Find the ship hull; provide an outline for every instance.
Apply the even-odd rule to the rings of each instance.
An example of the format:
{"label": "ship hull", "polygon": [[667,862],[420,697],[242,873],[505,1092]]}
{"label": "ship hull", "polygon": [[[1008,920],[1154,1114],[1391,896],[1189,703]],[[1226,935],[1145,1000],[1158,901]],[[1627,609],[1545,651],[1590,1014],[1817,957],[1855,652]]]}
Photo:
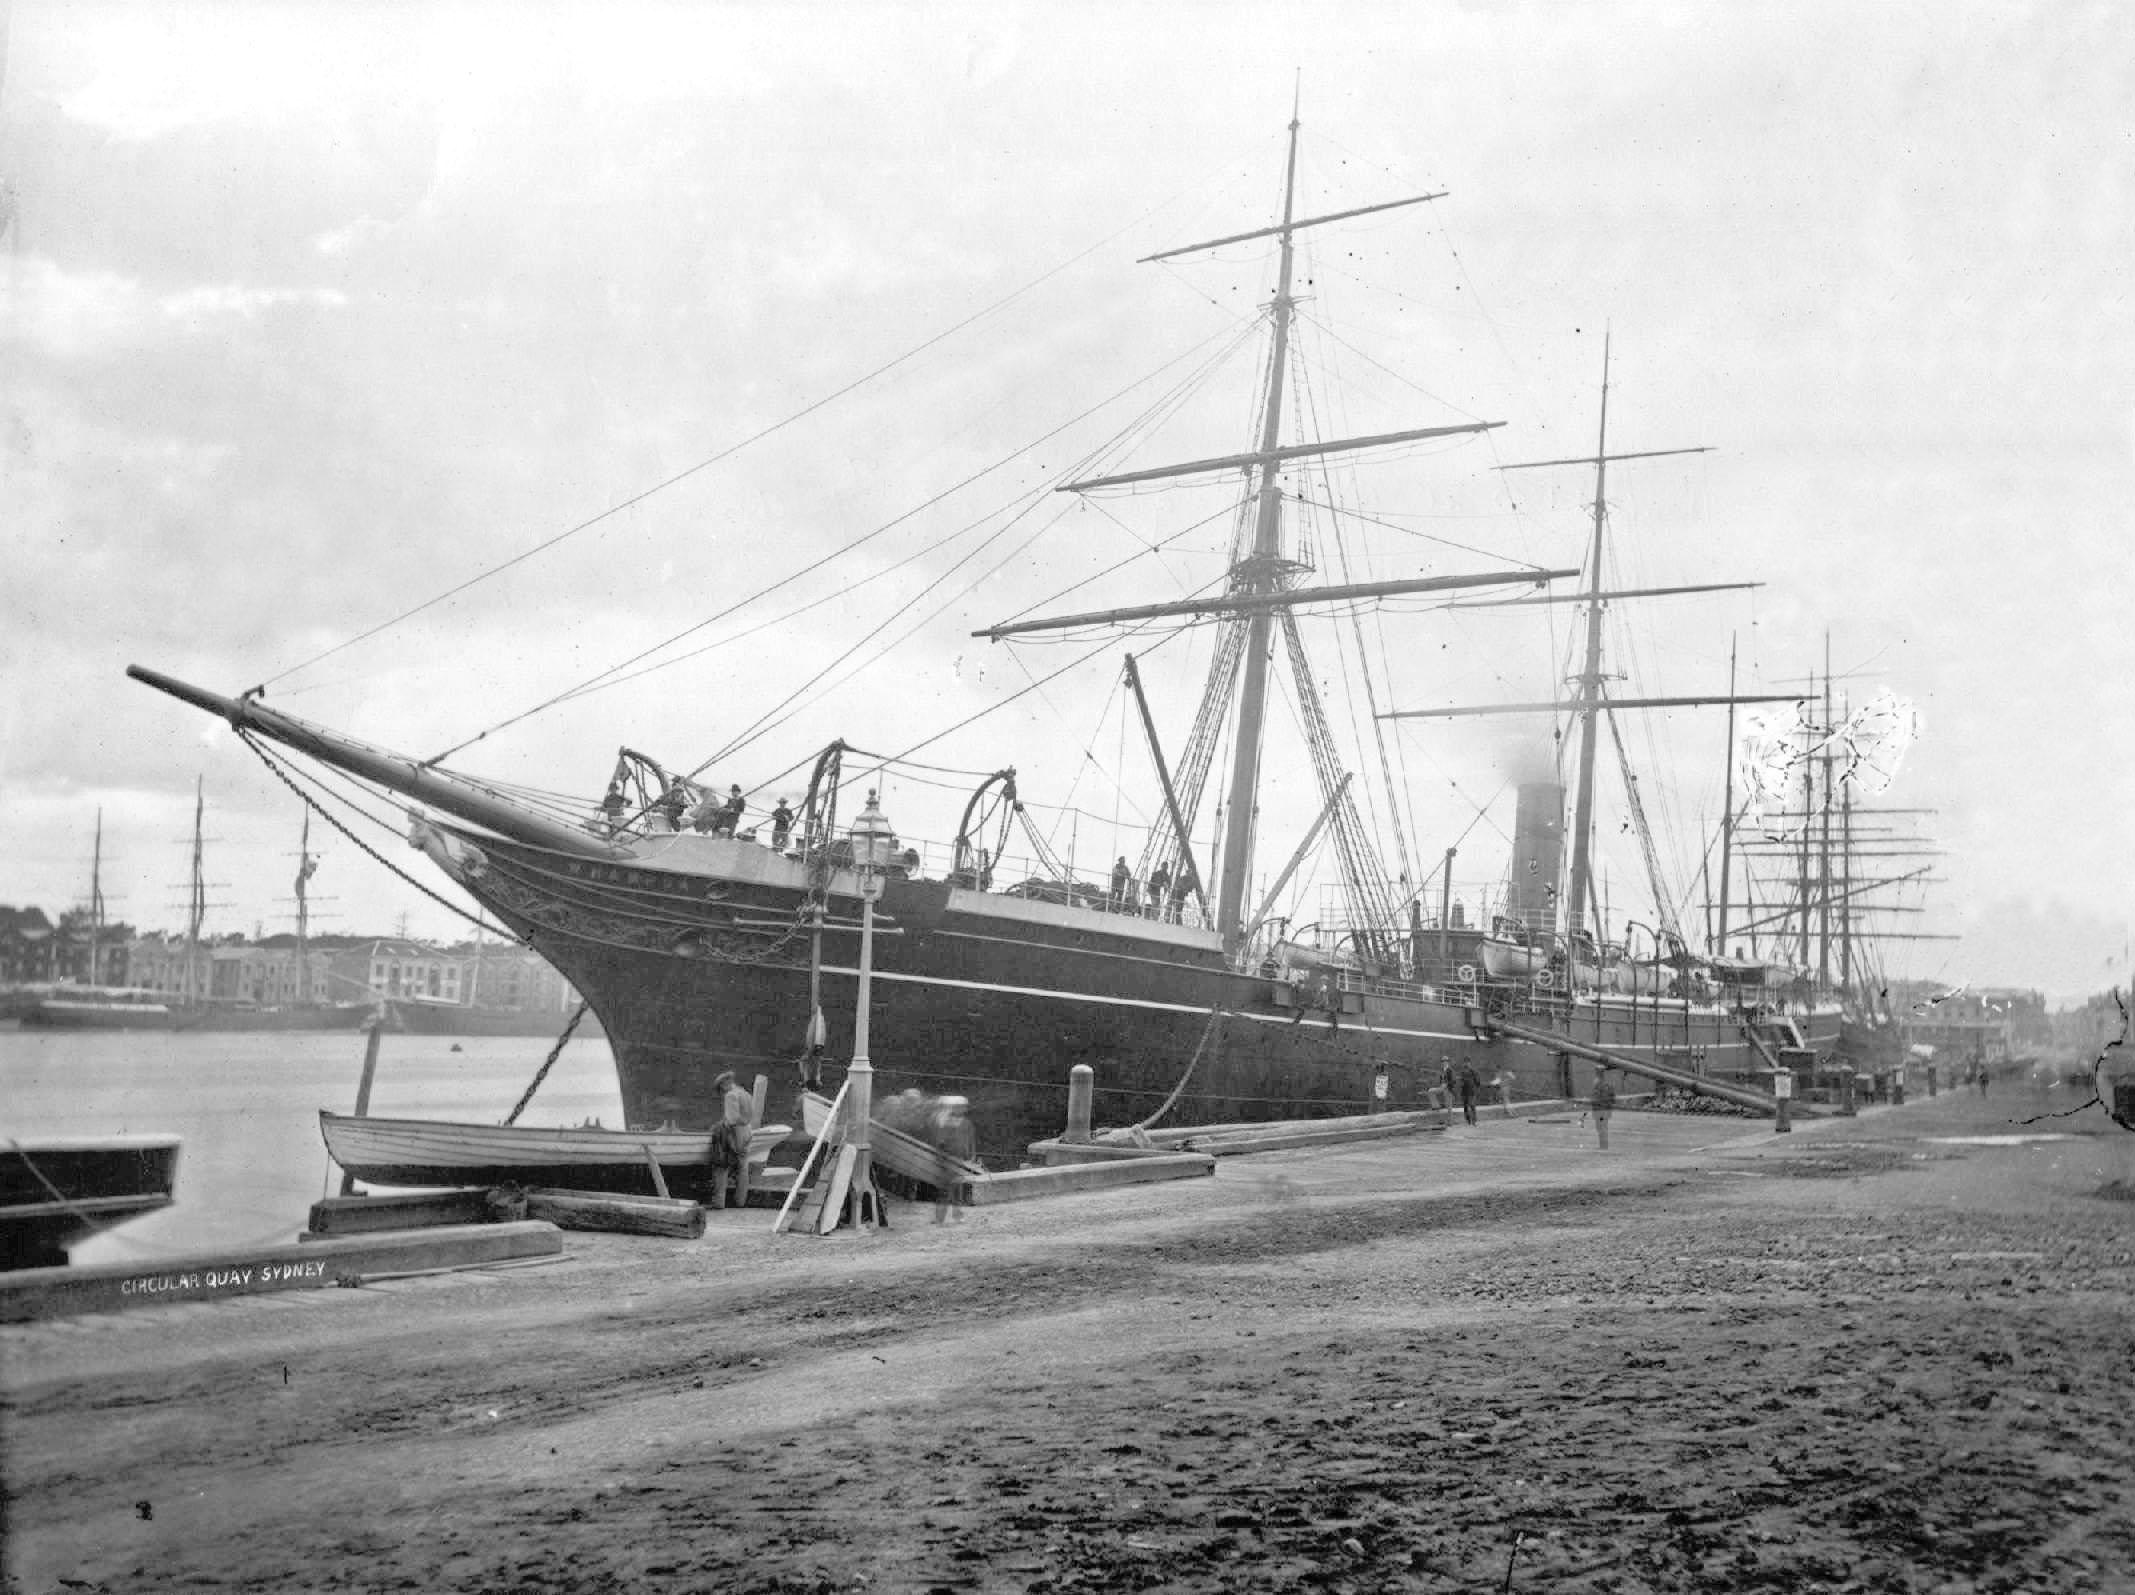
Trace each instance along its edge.
{"label": "ship hull", "polygon": [[345,1003],[252,1008],[234,1007],[209,1007],[180,1011],[176,1024],[179,1029],[208,1032],[290,1032],[353,1031],[375,1016],[375,1005],[368,1003]]}
{"label": "ship hull", "polygon": [[178,1027],[180,1020],[178,1012],[162,1004],[144,1003],[100,1002],[91,1000],[45,999],[34,1004],[21,1014],[20,1023],[27,1028],[78,1030],[170,1030]]}
{"label": "ship hull", "polygon": [[[541,1012],[477,1008],[458,1004],[387,999],[387,1027],[405,1034],[463,1037],[545,1037],[554,1039],[568,1022],[569,1013]],[[598,1026],[581,1023],[578,1034],[589,1036],[598,1034]]]}
{"label": "ship hull", "polygon": [[169,1136],[115,1136],[98,1138],[9,1140],[0,1150],[0,1270],[64,1265],[68,1248],[105,1229],[173,1204],[180,1141]]}
{"label": "ship hull", "polygon": [[[1160,1112],[1168,1125],[1328,1116],[1369,1110],[1379,1067],[1388,1075],[1387,1107],[1422,1106],[1446,1064],[1511,1075],[1517,1096],[1550,1099],[1586,1094],[1592,1069],[1541,1046],[1483,1032],[1481,1001],[1506,1004],[1578,1041],[1731,1079],[1751,1079],[1759,1066],[1738,1009],[1659,998],[1603,996],[1572,1001],[1526,990],[1442,989],[1350,976],[1300,996],[1275,973],[1231,970],[1214,935],[1196,929],[920,880],[889,880],[874,933],[869,1050],[879,1091],[912,1088],[967,1096],[984,1155],[1009,1159],[1064,1125],[1070,1070],[1092,1067],[1099,1124],[1128,1125]],[[719,838],[677,837],[633,861],[575,860],[513,842],[455,832],[431,850],[452,875],[561,971],[603,1020],[615,1056],[626,1123],[697,1128],[719,1115],[713,1077],[726,1068],[801,1084],[816,936],[804,866],[758,846]],[[820,938],[820,1000],[832,1038],[851,1037],[858,985],[859,903],[849,873],[831,880]],[[1815,1045],[1836,1039],[1837,1012],[1802,1015]]]}

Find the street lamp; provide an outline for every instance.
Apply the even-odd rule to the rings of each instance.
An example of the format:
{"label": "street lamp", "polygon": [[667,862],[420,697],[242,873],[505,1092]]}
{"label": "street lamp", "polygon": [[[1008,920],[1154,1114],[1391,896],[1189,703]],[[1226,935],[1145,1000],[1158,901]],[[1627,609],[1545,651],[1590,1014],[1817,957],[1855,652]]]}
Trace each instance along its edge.
{"label": "street lamp", "polygon": [[880,810],[874,790],[869,792],[863,809],[851,828],[850,843],[863,906],[853,1060],[848,1071],[847,1100],[847,1142],[861,1154],[854,1171],[853,1188],[856,1192],[871,1189],[870,1129],[872,1082],[869,1042],[874,904],[883,894],[886,872],[893,855],[895,837],[889,821]]}

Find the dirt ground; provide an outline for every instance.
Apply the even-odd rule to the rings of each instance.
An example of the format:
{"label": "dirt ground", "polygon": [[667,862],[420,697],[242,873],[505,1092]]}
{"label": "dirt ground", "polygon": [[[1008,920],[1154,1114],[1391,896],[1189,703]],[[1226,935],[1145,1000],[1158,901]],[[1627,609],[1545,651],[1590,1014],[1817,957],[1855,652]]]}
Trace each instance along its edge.
{"label": "dirt ground", "polygon": [[2,1331],[10,1590],[1017,1591],[2109,1591],[2135,1588],[2135,1141],[2099,1111],[2025,1125],[2076,1096],[2050,1098],[1951,1095],[1778,1134],[1752,1121],[1618,1114],[1607,1154],[1573,1112],[1345,1148],[1225,1160],[1214,1178],[989,1209],[936,1229],[929,1210],[898,1204],[885,1234],[771,1238],[766,1212],[720,1213],[702,1243],[574,1236],[560,1264],[135,1312]]}

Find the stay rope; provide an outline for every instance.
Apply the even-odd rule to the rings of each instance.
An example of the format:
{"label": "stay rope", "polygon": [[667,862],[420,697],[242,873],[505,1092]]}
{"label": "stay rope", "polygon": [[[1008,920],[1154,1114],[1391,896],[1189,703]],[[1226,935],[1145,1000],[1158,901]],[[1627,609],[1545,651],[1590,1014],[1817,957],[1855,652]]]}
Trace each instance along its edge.
{"label": "stay rope", "polygon": [[269,754],[249,731],[239,727],[237,735],[281,782],[311,810],[353,845],[402,881],[450,912],[472,923],[479,929],[495,933],[503,940],[524,946],[524,939],[511,931],[491,923],[479,914],[473,913],[426,885],[363,840],[311,794],[298,785],[279,761]]}
{"label": "stay rope", "polygon": [[502,1123],[507,1127],[513,1125],[527,1106],[545,1079],[588,1010],[589,1004],[581,1000],[523,1094]]}

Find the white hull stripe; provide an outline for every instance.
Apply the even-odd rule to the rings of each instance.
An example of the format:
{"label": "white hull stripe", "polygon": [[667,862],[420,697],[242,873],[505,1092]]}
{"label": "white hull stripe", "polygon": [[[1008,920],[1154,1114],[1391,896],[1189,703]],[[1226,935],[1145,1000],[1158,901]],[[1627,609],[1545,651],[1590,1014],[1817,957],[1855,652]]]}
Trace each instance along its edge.
{"label": "white hull stripe", "polygon": [[[874,971],[870,978],[874,981],[967,990],[1068,1002],[1202,1016],[1209,1011],[1203,1006],[936,977]],[[1425,1040],[1475,1043],[1477,1039],[1471,1031],[1441,1032],[1376,1024],[1366,1025],[1360,1016],[1348,1028],[1354,1034],[1407,1037]],[[1673,1041],[1657,1043],[1608,1042],[1611,1050],[1633,1053],[1680,1053],[1687,1043]],[[1232,1010],[1230,1017],[1286,1026],[1296,1022],[1291,1015],[1249,1013]],[[823,963],[822,973],[858,978],[858,968]],[[1703,1044],[1709,1050],[1747,1049],[1747,1042],[1718,1040]],[[1513,1045],[1547,1051],[1538,1044],[1507,1038]],[[1308,1015],[1307,1023],[1318,1024]]]}

